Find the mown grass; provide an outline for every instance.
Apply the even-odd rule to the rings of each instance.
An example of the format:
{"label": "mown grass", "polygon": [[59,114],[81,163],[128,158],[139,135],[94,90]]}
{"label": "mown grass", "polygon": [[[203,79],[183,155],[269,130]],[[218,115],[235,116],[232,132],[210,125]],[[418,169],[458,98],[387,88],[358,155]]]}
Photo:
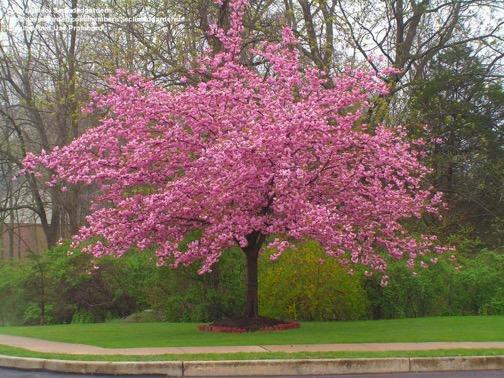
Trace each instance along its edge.
{"label": "mown grass", "polygon": [[385,320],[337,322],[303,322],[299,329],[276,332],[260,332],[239,334],[199,332],[195,323],[126,323],[116,322],[93,324],[78,324],[22,327],[0,327],[0,334],[24,336],[56,341],[86,344],[110,348],[181,346],[217,346],[295,344],[353,343],[376,342],[417,342],[440,341],[504,341],[504,316],[458,316],[456,317],[440,317]]}
{"label": "mown grass", "polygon": [[485,356],[504,355],[504,349],[464,349],[442,350],[414,351],[361,352],[298,352],[294,353],[274,352],[255,353],[197,354],[174,354],[152,355],[78,355],[34,352],[23,349],[0,345],[0,355],[19,357],[84,361],[193,361],[240,360],[287,359],[307,359],[362,358],[418,357],[478,356]]}

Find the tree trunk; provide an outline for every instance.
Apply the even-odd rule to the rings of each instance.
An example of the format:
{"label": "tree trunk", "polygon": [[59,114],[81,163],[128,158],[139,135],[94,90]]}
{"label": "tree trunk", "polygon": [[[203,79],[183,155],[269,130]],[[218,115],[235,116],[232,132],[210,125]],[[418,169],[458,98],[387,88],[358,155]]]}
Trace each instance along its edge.
{"label": "tree trunk", "polygon": [[247,237],[248,243],[247,247],[242,249],[246,256],[247,262],[247,299],[245,309],[244,318],[250,319],[251,318],[256,318],[259,316],[258,309],[258,259],[259,251],[265,239],[264,235],[258,232],[253,232]]}
{"label": "tree trunk", "polygon": [[247,298],[245,311],[244,318],[258,318],[258,269],[257,265],[258,261],[258,254],[251,253],[247,255]]}

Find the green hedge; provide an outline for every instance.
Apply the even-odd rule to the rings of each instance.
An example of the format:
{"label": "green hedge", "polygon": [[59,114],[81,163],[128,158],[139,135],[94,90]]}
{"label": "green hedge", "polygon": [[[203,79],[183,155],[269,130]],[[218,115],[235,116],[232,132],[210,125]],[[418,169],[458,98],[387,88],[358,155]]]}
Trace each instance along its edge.
{"label": "green hedge", "polygon": [[[0,261],[0,325],[98,322],[127,317],[128,321],[208,321],[215,319],[240,316],[244,305],[245,289],[245,270],[243,253],[237,249],[226,250],[211,274],[197,275],[197,266],[185,267],[175,270],[168,267],[156,268],[154,254],[131,252],[120,258],[107,257],[96,260],[77,251],[70,253],[67,246],[63,245],[23,261]],[[346,320],[366,318],[373,319],[448,315],[504,314],[504,256],[502,252],[484,250],[457,258],[456,262],[449,261],[448,256],[441,258],[438,264],[415,275],[406,269],[402,261],[390,265],[390,279],[388,287],[380,287],[378,278],[365,278],[359,273],[350,276],[314,242],[307,242],[285,252],[276,262],[269,261],[270,251],[261,255],[259,269],[260,313],[265,316],[303,320]]]}

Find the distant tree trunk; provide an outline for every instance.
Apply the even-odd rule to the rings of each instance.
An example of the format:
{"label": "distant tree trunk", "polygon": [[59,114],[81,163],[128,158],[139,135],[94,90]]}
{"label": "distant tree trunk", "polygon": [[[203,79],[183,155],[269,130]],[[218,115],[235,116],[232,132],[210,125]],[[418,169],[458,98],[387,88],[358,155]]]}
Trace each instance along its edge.
{"label": "distant tree trunk", "polygon": [[14,209],[13,211],[14,204],[12,196],[9,199],[9,205],[11,209],[10,208],[9,215],[9,228],[8,232],[9,242],[9,257],[12,261],[14,258],[14,239],[15,235],[14,230],[15,224]]}
{"label": "distant tree trunk", "polygon": [[247,262],[247,297],[244,315],[244,318],[256,318],[259,316],[258,307],[258,258],[261,247],[265,239],[265,236],[259,232],[253,232],[247,237],[248,243],[247,247],[243,248],[242,249],[246,256]]}
{"label": "distant tree trunk", "polygon": [[0,259],[4,259],[6,256],[4,241],[4,222],[2,221],[0,221]]}
{"label": "distant tree trunk", "polygon": [[[70,120],[71,131],[70,140],[65,142],[67,143],[79,137],[79,106],[77,86],[77,55],[76,51],[77,39],[77,16],[78,0],[71,0],[72,18],[72,27],[70,35],[70,39],[69,52],[67,57],[68,65],[68,80],[66,96],[66,118]],[[66,196],[62,196],[62,201],[65,205],[65,209],[68,216],[68,223],[70,235],[74,235],[78,232],[81,221],[80,209],[80,191],[78,186],[73,186]],[[131,70],[133,68],[127,67]],[[64,216],[62,220],[64,221]]]}
{"label": "distant tree trunk", "polygon": [[39,325],[45,325],[46,321],[45,306],[45,294],[44,279],[42,275],[41,282],[41,300],[39,304],[40,308],[40,316]]}
{"label": "distant tree trunk", "polygon": [[46,292],[45,271],[45,267],[40,260],[40,256],[34,255],[36,254],[31,253],[31,257],[35,259],[36,269],[39,276],[38,281],[39,307],[40,311],[39,325],[45,325],[46,321]]}

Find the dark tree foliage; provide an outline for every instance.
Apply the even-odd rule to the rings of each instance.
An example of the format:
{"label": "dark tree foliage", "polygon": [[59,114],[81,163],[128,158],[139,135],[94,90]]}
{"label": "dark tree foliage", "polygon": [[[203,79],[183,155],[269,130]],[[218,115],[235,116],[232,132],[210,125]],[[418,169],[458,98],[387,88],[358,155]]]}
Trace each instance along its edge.
{"label": "dark tree foliage", "polygon": [[489,80],[488,70],[468,46],[458,46],[444,52],[430,64],[428,79],[414,83],[410,100],[409,124],[415,125],[414,133],[423,135],[430,143],[430,158],[433,169],[433,184],[439,190],[443,191],[450,206],[448,231],[457,232],[459,227],[469,225],[476,235],[490,248],[503,246],[504,216],[504,96],[502,82]]}

